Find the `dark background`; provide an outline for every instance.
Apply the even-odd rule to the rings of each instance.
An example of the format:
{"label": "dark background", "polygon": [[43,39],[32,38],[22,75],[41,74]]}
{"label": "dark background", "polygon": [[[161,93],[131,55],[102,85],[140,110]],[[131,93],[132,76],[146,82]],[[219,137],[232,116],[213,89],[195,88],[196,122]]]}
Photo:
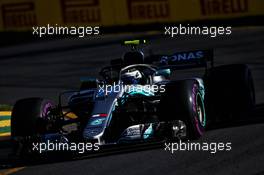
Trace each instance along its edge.
{"label": "dark background", "polygon": [[[102,35],[96,36],[90,36],[83,38],[71,36],[51,36],[40,38],[32,35],[32,31],[28,28],[22,30],[18,27],[10,26],[1,31],[0,52],[0,104],[7,104],[12,106],[18,99],[27,97],[40,96],[56,100],[59,92],[71,89],[78,89],[80,84],[80,77],[96,76],[101,67],[107,65],[112,58],[120,58],[126,49],[119,42],[126,39],[147,38],[149,42],[145,49],[146,53],[161,53],[170,54],[179,51],[198,49],[214,49],[216,65],[239,63],[247,64],[252,70],[255,85],[257,105],[255,112],[246,121],[233,123],[221,124],[210,130],[197,142],[232,142],[232,150],[228,152],[218,152],[214,154],[200,151],[192,152],[184,151],[173,154],[166,152],[161,148],[112,155],[71,161],[29,165],[17,172],[17,174],[117,174],[264,174],[264,142],[263,138],[264,128],[263,120],[264,84],[264,44],[263,16],[245,15],[243,9],[238,14],[226,19],[222,16],[231,14],[225,10],[219,11],[210,18],[206,19],[174,21],[159,19],[153,21],[152,17],[149,21],[143,14],[144,22],[137,19],[129,24],[114,26],[101,26]],[[203,26],[232,26],[232,35],[213,38],[206,36],[179,36],[172,38],[163,35],[165,25],[177,25],[180,23]],[[10,170],[18,171],[14,167],[24,165],[11,163],[7,155],[11,149],[1,146],[0,152],[2,168],[13,168]],[[192,69],[175,73],[180,78],[196,74]],[[246,14],[253,9],[244,9]],[[3,169],[2,172],[7,172],[11,169]],[[213,13],[209,10],[200,14],[207,13]],[[224,0],[218,0],[219,3],[224,3]],[[184,5],[181,7],[188,11]],[[88,22],[82,25],[90,25]],[[175,7],[170,7],[171,11]]]}

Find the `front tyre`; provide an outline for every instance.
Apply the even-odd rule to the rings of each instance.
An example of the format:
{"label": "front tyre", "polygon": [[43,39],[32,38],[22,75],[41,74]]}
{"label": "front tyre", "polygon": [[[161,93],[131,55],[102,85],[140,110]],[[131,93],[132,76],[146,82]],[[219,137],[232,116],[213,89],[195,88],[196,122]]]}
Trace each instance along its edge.
{"label": "front tyre", "polygon": [[[24,147],[27,142],[24,140],[32,138],[45,133],[48,129],[48,119],[47,117],[49,113],[55,106],[53,102],[52,101],[41,98],[29,98],[25,99],[22,99],[16,102],[12,111],[11,120],[11,138],[14,144],[14,151],[17,152],[18,146],[19,146],[21,150],[21,146]],[[23,152],[25,151],[24,149]]]}
{"label": "front tyre", "polygon": [[203,135],[205,131],[206,123],[206,115],[203,96],[198,82],[195,80],[184,80],[180,81],[170,82],[166,87],[166,91],[161,101],[161,112],[164,119],[168,121],[179,120],[183,121],[186,125],[187,137],[189,139],[197,139]]}

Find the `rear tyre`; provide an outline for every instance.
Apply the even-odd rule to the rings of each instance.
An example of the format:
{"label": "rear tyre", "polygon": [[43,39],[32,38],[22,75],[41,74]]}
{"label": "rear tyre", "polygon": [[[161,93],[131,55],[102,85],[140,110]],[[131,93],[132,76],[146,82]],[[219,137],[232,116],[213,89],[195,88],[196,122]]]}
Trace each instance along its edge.
{"label": "rear tyre", "polygon": [[206,83],[207,90],[206,94],[207,94],[206,98],[207,102],[207,109],[209,109],[209,116],[212,121],[234,120],[235,119],[248,116],[251,113],[255,106],[255,95],[254,84],[251,71],[246,65],[240,64],[235,65],[227,65],[216,67],[210,70],[209,74],[206,80],[207,84]]}
{"label": "rear tyre", "polygon": [[184,122],[186,126],[187,136],[188,139],[197,139],[203,135],[205,131],[206,123],[206,113],[205,111],[204,100],[200,91],[199,87],[199,83],[195,80],[184,80],[182,81],[178,81],[170,83],[166,86],[166,90],[165,94],[161,100],[161,114],[166,121],[180,120]]}

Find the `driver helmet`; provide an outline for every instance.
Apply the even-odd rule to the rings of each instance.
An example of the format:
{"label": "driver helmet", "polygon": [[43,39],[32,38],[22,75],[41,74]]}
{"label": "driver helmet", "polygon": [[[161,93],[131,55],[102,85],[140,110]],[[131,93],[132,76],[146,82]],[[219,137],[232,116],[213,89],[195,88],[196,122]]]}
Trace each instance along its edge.
{"label": "driver helmet", "polygon": [[141,72],[138,70],[134,70],[132,71],[131,71],[124,73],[121,77],[123,83],[128,84],[138,84],[143,80],[143,76]]}

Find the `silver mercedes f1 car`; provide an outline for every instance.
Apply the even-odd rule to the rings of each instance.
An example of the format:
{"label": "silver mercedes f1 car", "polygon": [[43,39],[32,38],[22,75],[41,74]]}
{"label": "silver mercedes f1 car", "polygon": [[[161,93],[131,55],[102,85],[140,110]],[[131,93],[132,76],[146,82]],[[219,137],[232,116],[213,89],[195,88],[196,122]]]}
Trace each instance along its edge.
{"label": "silver mercedes f1 car", "polygon": [[[111,60],[110,66],[105,67],[100,71],[101,79],[87,78],[83,79],[79,90],[63,92],[59,96],[58,104],[44,98],[30,98],[18,100],[13,108],[11,122],[11,134],[16,150],[28,150],[28,145],[34,142],[61,142],[65,143],[74,142],[86,142],[97,143],[101,146],[106,145],[126,144],[179,139],[197,139],[203,135],[206,129],[207,125],[216,121],[245,116],[255,107],[255,96],[252,76],[249,68],[245,65],[236,64],[214,67],[213,52],[210,50],[199,50],[175,53],[170,55],[153,55],[145,56],[140,46],[146,42],[145,40],[124,41],[124,44],[130,47],[132,51],[126,52],[122,58]],[[203,76],[177,80],[173,80],[171,75],[175,70],[201,68],[205,70]]]}

